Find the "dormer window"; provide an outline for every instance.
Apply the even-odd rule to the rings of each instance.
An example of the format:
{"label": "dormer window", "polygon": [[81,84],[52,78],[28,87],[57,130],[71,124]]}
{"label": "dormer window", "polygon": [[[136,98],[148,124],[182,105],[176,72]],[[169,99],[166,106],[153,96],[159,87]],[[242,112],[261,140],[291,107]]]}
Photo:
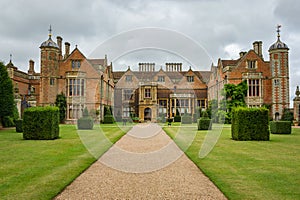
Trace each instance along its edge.
{"label": "dormer window", "polygon": [[194,76],[187,76],[187,81],[190,82],[194,82]]}
{"label": "dormer window", "polygon": [[125,79],[127,83],[128,82],[131,82],[132,80],[132,75],[126,75]]}
{"label": "dormer window", "polygon": [[165,77],[163,76],[158,76],[158,82],[165,82]]}
{"label": "dormer window", "polygon": [[250,60],[249,61],[248,59],[247,64],[248,69],[255,69],[256,67],[256,61]]}
{"label": "dormer window", "polygon": [[81,62],[78,60],[72,60],[72,69],[75,69],[78,68],[76,69],[80,68]]}

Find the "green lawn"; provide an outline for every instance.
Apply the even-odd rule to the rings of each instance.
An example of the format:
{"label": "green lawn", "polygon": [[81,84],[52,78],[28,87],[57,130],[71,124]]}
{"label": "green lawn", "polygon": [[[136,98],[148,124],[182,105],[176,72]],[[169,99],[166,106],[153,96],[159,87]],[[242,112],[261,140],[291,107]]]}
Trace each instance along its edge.
{"label": "green lawn", "polygon": [[[76,126],[70,125],[60,125],[60,139],[54,140],[23,140],[22,133],[16,133],[14,129],[6,130],[0,130],[0,184],[0,199],[51,199],[76,178],[81,173],[94,162],[96,161],[95,155],[91,154],[84,145],[80,137],[87,139],[94,140],[92,145],[90,144],[87,148],[96,149],[93,147],[97,146],[97,156],[101,156],[104,152],[108,150],[112,144],[125,134],[131,128],[128,127],[121,130],[115,125],[101,125],[101,132],[98,125],[91,131],[77,131]],[[98,140],[95,140],[96,135]]]}
{"label": "green lawn", "polygon": [[[194,141],[186,152],[188,156],[220,189],[229,199],[300,199],[300,129],[293,129],[291,135],[275,135],[271,134],[270,141],[232,141],[230,126],[226,125],[217,143],[211,152],[205,158],[201,159],[198,156],[201,146],[207,132],[205,131],[198,131]],[[172,139],[176,135],[178,127],[163,127],[168,134]],[[176,143],[180,146],[184,146],[184,142],[177,138]]]}

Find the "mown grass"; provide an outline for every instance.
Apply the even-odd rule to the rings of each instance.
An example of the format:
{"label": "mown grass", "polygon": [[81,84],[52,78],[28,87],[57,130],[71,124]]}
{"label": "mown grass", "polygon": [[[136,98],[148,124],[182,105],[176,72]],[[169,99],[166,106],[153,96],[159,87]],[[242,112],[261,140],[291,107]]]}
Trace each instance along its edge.
{"label": "mown grass", "polygon": [[[199,158],[199,151],[206,135],[207,131],[198,131],[194,141],[185,153],[217,186],[229,199],[300,199],[300,192],[299,188],[300,182],[300,129],[293,129],[291,135],[275,135],[271,134],[270,141],[233,141],[231,138],[231,131],[230,126],[225,126],[217,143],[211,152],[204,158]],[[164,127],[164,129],[171,138],[175,138],[178,127]],[[179,147],[184,146],[185,141],[177,139],[175,141]]]}
{"label": "mown grass", "polygon": [[[0,183],[0,199],[51,199],[55,196],[69,184],[81,173],[96,161],[96,157],[90,154],[86,147],[83,143],[79,136],[84,133],[77,131],[76,126],[70,125],[60,125],[60,139],[54,140],[23,140],[22,133],[16,133],[14,129],[0,130]],[[94,142],[98,147],[98,152],[97,156],[100,156],[111,147],[111,145],[121,138],[130,127],[124,130],[119,129],[117,125],[100,125],[105,137],[101,137],[101,141]],[[84,132],[85,134],[94,135],[99,135],[99,126],[95,126],[94,130]]]}

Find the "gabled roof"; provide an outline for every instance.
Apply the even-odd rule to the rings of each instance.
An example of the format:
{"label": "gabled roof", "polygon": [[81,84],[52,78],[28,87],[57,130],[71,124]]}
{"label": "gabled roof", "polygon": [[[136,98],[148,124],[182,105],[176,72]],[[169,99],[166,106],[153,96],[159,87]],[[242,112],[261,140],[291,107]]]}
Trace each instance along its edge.
{"label": "gabled roof", "polygon": [[204,83],[208,83],[211,75],[213,73],[210,71],[194,71],[194,72]]}
{"label": "gabled roof", "polygon": [[104,66],[105,62],[105,59],[87,59],[87,60],[91,65],[95,65],[99,66],[100,65]]}
{"label": "gabled roof", "polygon": [[239,60],[221,60],[222,66],[224,67],[229,65],[233,66],[231,65],[236,65],[237,64]]}
{"label": "gabled roof", "polygon": [[118,80],[127,72],[124,71],[114,71],[113,74],[113,78],[114,80]]}

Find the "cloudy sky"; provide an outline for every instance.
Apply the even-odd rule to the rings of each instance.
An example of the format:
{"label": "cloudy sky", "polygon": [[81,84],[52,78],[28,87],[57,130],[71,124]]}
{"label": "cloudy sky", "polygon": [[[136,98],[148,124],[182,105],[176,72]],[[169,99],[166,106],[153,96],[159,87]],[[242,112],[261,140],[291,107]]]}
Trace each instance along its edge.
{"label": "cloudy sky", "polygon": [[209,69],[211,62],[217,63],[218,58],[227,59],[237,59],[239,51],[247,51],[251,48],[253,42],[259,40],[263,41],[264,58],[268,60],[268,47],[276,41],[276,24],[282,24],[281,39],[290,47],[291,98],[293,98],[296,85],[300,85],[300,38],[299,10],[300,6],[300,1],[294,0],[269,0],[265,1],[257,0],[160,0],[100,0],[96,1],[88,0],[54,0],[50,1],[30,0],[2,0],[0,4],[1,8],[0,17],[0,58],[5,64],[9,62],[11,53],[13,63],[21,70],[27,71],[29,58],[35,61],[35,70],[39,72],[39,47],[42,42],[48,39],[48,33],[49,25],[52,25],[53,40],[56,41],[56,35],[63,36],[63,42],[71,42],[71,50],[76,46],[88,57],[94,57],[103,58],[106,53],[109,60],[113,62],[115,70],[120,70],[129,65],[135,68],[138,62],[155,62],[159,65],[165,62],[177,62],[181,59],[186,60],[185,66],[190,65],[194,68],[202,70]]}

